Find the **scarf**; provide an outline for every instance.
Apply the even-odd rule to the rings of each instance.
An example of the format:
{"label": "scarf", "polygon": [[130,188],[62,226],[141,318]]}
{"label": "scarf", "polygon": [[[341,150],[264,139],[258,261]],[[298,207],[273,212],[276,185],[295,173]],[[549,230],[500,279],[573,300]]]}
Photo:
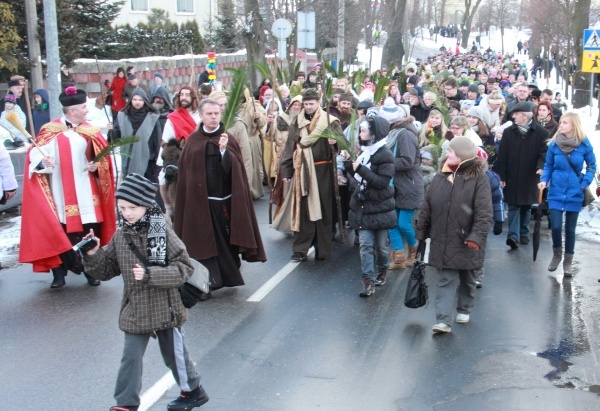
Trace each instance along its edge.
{"label": "scarf", "polygon": [[544,119],[538,119],[539,124],[543,127],[547,126],[546,125],[550,120],[550,115],[549,115]]}
{"label": "scarf", "polygon": [[527,124],[523,125],[517,125],[517,127],[519,131],[522,136],[526,135],[530,128],[532,123],[532,120],[530,120]]}
{"label": "scarf", "polygon": [[569,154],[577,148],[581,143],[574,137],[568,137],[560,133],[556,137],[555,142],[563,153]]}
{"label": "scarf", "polygon": [[126,227],[132,230],[136,233],[140,233],[142,230],[147,229],[147,245],[146,243],[147,258],[152,265],[156,265],[164,267],[168,265],[167,258],[167,248],[166,221],[164,215],[156,202],[153,202],[152,206],[148,208],[143,217],[139,220],[133,223],[127,222],[123,217],[120,211],[118,211],[118,227]]}
{"label": "scarf", "polygon": [[[367,146],[360,146],[362,152],[356,161],[363,167],[370,169],[371,165],[370,160],[371,156],[375,154],[380,148],[387,144],[387,137],[381,140],[375,144]],[[362,180],[364,179],[357,173],[355,173],[354,178],[359,184],[360,191],[367,187],[367,182]]]}
{"label": "scarf", "polygon": [[133,130],[133,134],[137,133],[138,130],[145,119],[148,112],[145,108],[145,107],[141,109],[134,109],[133,106],[130,111],[130,115],[128,116],[132,126]]}

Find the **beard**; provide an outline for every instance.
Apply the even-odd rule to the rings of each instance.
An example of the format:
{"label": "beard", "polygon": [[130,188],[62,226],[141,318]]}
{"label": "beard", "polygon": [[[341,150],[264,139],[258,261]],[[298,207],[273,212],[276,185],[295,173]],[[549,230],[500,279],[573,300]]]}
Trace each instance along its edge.
{"label": "beard", "polygon": [[180,100],[180,106],[187,109],[187,108],[191,106],[191,101],[185,100]]}
{"label": "beard", "polygon": [[164,103],[153,103],[152,106],[158,111],[162,111],[162,110],[164,107]]}

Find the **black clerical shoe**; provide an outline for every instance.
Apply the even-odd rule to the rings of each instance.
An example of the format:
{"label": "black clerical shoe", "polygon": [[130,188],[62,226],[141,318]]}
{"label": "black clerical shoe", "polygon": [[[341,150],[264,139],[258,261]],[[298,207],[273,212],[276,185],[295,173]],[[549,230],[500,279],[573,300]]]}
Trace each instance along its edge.
{"label": "black clerical shoe", "polygon": [[88,285],[93,286],[98,286],[101,284],[100,280],[95,279],[95,278],[88,275],[89,274],[84,273],[88,283]]}
{"label": "black clerical shoe", "polygon": [[63,276],[55,276],[53,281],[51,284],[51,288],[61,288],[66,284],[65,277]]}

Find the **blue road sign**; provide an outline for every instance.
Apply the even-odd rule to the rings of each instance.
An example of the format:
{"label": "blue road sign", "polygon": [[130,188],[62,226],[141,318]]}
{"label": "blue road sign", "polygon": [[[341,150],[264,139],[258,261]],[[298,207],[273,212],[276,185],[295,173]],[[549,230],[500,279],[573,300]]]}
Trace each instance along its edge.
{"label": "blue road sign", "polygon": [[597,29],[584,29],[583,46],[583,51],[600,51],[600,29],[596,30]]}

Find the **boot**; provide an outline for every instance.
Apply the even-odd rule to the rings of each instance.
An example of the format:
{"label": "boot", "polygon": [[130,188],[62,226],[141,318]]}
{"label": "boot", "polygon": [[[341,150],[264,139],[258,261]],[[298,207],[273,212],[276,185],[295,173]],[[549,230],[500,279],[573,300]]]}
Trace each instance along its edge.
{"label": "boot", "polygon": [[376,277],[376,281],[375,285],[380,286],[384,285],[386,282],[387,273],[387,269],[385,268],[383,269],[379,269]]}
{"label": "boot", "polygon": [[363,278],[363,286],[362,290],[359,295],[361,296],[359,297],[368,297],[372,295],[375,291],[374,286],[374,281],[370,278]]}
{"label": "boot", "polygon": [[562,259],[562,255],[563,251],[562,247],[558,248],[553,248],[553,256],[548,268],[549,271],[555,271],[557,268]]}
{"label": "boot", "polygon": [[418,244],[416,244],[416,245],[408,247],[408,255],[406,261],[406,266],[413,266],[418,249]]}
{"label": "boot", "polygon": [[66,284],[65,280],[65,276],[63,271],[60,266],[59,268],[55,269],[52,270],[54,278],[52,283],[51,284],[51,288],[61,288]]}
{"label": "boot", "polygon": [[564,256],[563,264],[563,268],[564,276],[567,277],[572,277],[573,275],[572,264],[573,254],[569,254],[565,253]]}
{"label": "boot", "polygon": [[406,260],[404,251],[403,249],[401,250],[393,250],[390,257],[391,262],[390,263],[388,267],[388,269],[392,270],[397,269],[402,269],[406,268]]}
{"label": "boot", "polygon": [[88,285],[93,286],[98,286],[102,283],[101,282],[93,277],[90,276],[86,273],[84,273],[88,283]]}

